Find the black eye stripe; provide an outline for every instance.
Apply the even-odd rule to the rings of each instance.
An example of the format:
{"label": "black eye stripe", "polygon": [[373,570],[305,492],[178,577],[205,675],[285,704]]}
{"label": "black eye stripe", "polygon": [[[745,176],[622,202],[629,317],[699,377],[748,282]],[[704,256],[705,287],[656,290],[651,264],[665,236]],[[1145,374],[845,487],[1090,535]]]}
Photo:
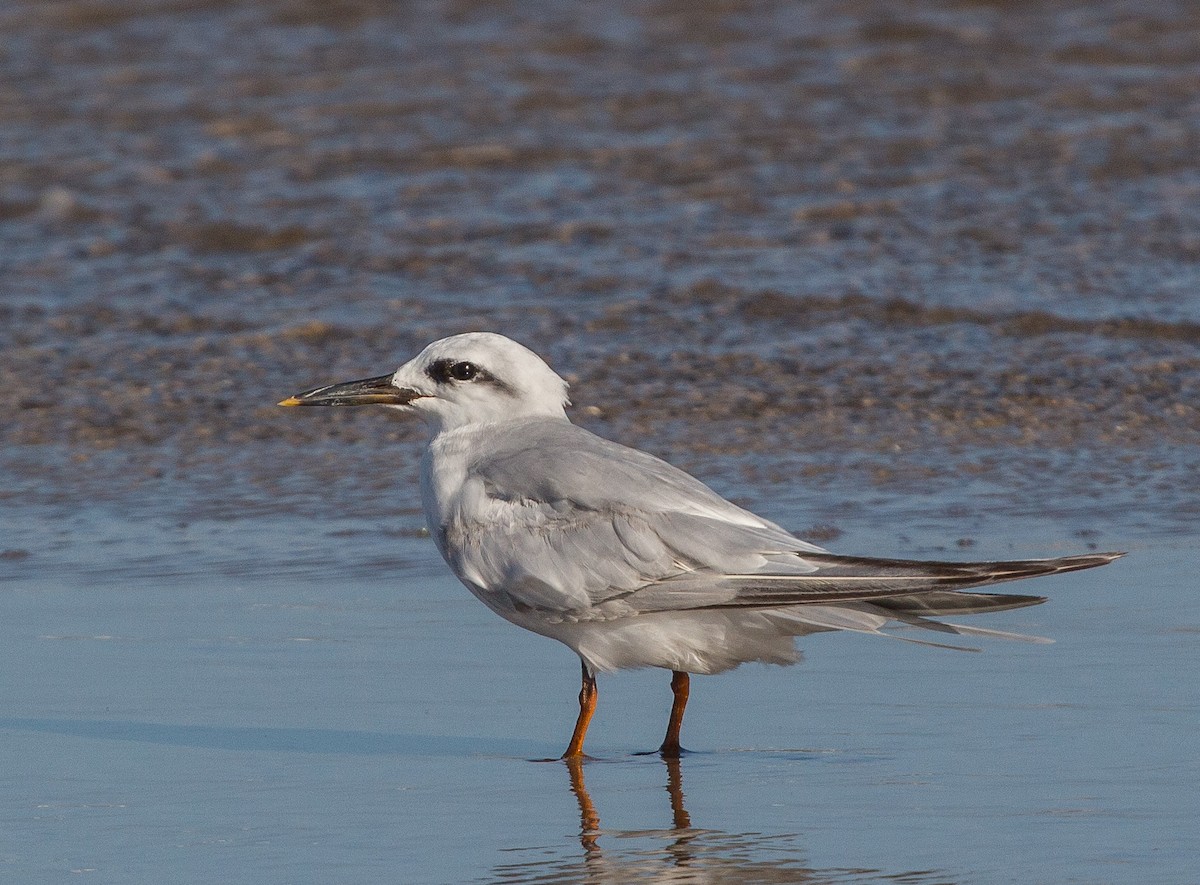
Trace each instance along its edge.
{"label": "black eye stripe", "polygon": [[475,380],[484,380],[491,377],[476,364],[465,360],[442,359],[434,362],[427,368],[427,374],[436,381],[440,383],[463,382]]}
{"label": "black eye stripe", "polygon": [[509,396],[516,396],[517,392],[512,386],[493,375],[475,363],[467,360],[441,359],[433,362],[426,368],[426,374],[440,384],[456,384],[469,382],[488,385]]}

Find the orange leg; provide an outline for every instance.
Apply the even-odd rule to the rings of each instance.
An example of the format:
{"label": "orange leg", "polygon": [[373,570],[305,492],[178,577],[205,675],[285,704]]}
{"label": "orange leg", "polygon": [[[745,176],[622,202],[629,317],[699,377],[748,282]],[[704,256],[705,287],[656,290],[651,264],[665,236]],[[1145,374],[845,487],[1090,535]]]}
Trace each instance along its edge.
{"label": "orange leg", "polygon": [[679,671],[673,671],[671,686],[674,697],[666,736],[659,750],[660,754],[666,758],[677,758],[681,755],[680,732],[686,705],[689,697],[690,683],[689,675],[685,672]]}
{"label": "orange leg", "polygon": [[589,670],[586,664],[582,664],[582,685],[579,697],[580,710],[573,734],[568,747],[562,757],[564,759],[578,759],[583,758],[583,744],[590,721],[595,711],[598,697],[598,691],[595,677]]}

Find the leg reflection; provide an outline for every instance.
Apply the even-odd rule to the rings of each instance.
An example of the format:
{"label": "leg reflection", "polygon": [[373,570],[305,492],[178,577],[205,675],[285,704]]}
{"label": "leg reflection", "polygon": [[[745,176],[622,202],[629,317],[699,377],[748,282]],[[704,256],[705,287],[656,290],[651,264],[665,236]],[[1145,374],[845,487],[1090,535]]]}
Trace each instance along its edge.
{"label": "leg reflection", "polygon": [[[886,870],[857,863],[848,855],[836,869],[813,869],[797,834],[696,828],[687,809],[683,780],[683,762],[675,759],[660,760],[666,775],[660,782],[658,763],[599,764],[589,769],[598,783],[618,786],[614,792],[597,796],[602,804],[610,801],[609,818],[650,817],[637,829],[601,829],[600,815],[585,782],[585,759],[569,758],[563,761],[569,775],[569,788],[579,807],[579,852],[573,832],[560,844],[547,846],[542,838],[499,867],[489,881],[497,885],[536,882],[564,885],[611,885],[646,882],[677,883],[797,883],[904,882],[913,885],[937,885],[961,881],[961,877],[940,868]],[[655,784],[661,784],[669,799],[669,816],[662,806],[646,815],[642,804],[648,795],[642,790],[631,797],[630,788],[650,786],[650,799],[656,794]],[[703,766],[692,771],[693,778],[715,770]],[[754,760],[728,760],[724,763],[754,766]]]}
{"label": "leg reflection", "polygon": [[587,856],[591,857],[600,855],[600,849],[597,841],[600,825],[599,816],[588,792],[584,781],[583,770],[584,760],[578,756],[568,756],[563,759],[570,773],[571,791],[575,796],[579,806],[580,816],[580,842]]}
{"label": "leg reflection", "polygon": [[[667,849],[676,865],[687,866],[693,858],[687,846],[698,833],[692,829],[691,817],[686,809],[682,781],[681,761],[677,758],[667,758],[663,760],[667,772],[665,789],[668,795],[672,818],[671,831],[676,834],[676,839]],[[567,757],[562,760],[567,767],[570,777],[570,788],[578,803],[580,815],[580,843],[588,860],[601,860],[602,853],[598,840],[600,832],[600,817],[586,786],[584,775],[584,758]]]}
{"label": "leg reflection", "polygon": [[673,827],[677,830],[688,829],[692,826],[690,816],[685,807],[682,786],[681,763],[678,758],[668,758],[664,760],[667,770],[667,782],[666,789],[670,798],[673,820]]}
{"label": "leg reflection", "polygon": [[666,849],[671,856],[676,867],[686,867],[691,865],[695,859],[694,852],[690,844],[697,835],[697,831],[693,830],[690,815],[686,809],[682,784],[681,762],[678,757],[668,757],[663,759],[667,769],[667,779],[666,790],[669,796],[672,814],[673,830],[678,836]]}

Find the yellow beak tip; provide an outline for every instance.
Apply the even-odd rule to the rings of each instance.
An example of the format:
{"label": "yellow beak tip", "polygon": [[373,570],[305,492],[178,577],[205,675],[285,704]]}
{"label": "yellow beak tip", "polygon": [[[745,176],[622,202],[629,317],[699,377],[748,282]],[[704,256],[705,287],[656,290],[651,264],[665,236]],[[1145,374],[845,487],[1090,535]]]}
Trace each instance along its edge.
{"label": "yellow beak tip", "polygon": [[278,402],[277,405],[280,406],[289,407],[302,405],[302,401],[298,398],[294,396],[291,396]]}

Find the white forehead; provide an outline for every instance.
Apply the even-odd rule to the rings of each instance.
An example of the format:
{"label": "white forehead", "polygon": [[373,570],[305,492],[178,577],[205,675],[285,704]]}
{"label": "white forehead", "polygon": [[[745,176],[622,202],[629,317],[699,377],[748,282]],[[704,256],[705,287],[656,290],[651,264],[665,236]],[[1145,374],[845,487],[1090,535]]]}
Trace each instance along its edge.
{"label": "white forehead", "polygon": [[517,368],[538,366],[547,371],[551,370],[536,353],[515,341],[497,333],[487,332],[470,332],[443,338],[428,345],[417,358],[423,364],[430,364],[439,360],[447,359],[471,361],[489,370],[495,370],[505,366]]}

